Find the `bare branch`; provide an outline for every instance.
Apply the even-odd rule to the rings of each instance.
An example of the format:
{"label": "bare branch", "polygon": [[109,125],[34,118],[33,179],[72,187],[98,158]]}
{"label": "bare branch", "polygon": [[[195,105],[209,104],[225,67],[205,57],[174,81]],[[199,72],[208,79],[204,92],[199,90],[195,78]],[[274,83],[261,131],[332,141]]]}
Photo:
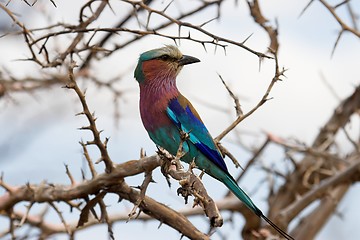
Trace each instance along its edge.
{"label": "bare branch", "polygon": [[344,170],[328,178],[322,182],[317,186],[315,186],[309,191],[296,201],[283,210],[279,213],[285,217],[284,221],[289,222],[311,203],[325,194],[328,190],[333,188],[339,184],[343,183],[343,182],[351,180],[355,174],[359,174],[360,164],[360,159],[358,159]]}
{"label": "bare branch", "polygon": [[275,63],[276,61],[275,68],[275,74],[270,83],[265,93],[256,106],[246,113],[242,115],[238,116],[236,120],[221,133],[214,139],[219,142],[222,138],[223,138],[231,131],[241,122],[248,117],[253,113],[266,102],[269,100],[268,97],[272,89],[276,82],[280,80],[281,76],[283,76],[285,69],[280,70],[279,67],[276,54],[275,55]]}
{"label": "bare branch", "polygon": [[101,133],[97,128],[95,123],[96,119],[94,118],[93,114],[91,114],[85,99],[85,94],[81,91],[76,82],[73,70],[76,65],[75,62],[72,62],[70,67],[69,68],[69,83],[64,87],[74,90],[78,96],[83,108],[83,112],[87,118],[89,122],[89,127],[83,128],[90,130],[93,134],[94,138],[92,142],[91,143],[95,144],[99,149],[101,153],[101,159],[105,164],[106,168],[106,172],[109,173],[113,170],[114,167],[112,162],[109,156],[106,148],[106,144],[105,144],[101,141],[100,134]]}

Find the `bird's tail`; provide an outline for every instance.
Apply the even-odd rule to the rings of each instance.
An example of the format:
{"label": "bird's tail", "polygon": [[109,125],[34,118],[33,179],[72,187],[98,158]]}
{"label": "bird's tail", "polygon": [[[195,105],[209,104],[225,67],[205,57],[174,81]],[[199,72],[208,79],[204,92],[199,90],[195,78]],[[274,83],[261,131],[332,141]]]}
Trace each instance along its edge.
{"label": "bird's tail", "polygon": [[254,204],[249,196],[241,189],[233,178],[229,175],[227,175],[226,179],[223,180],[224,184],[228,187],[228,189],[232,191],[239,200],[240,200],[251,210],[258,216],[262,218],[280,234],[285,238],[289,240],[294,240],[294,238],[284,231],[269,219],[265,216],[259,208]]}

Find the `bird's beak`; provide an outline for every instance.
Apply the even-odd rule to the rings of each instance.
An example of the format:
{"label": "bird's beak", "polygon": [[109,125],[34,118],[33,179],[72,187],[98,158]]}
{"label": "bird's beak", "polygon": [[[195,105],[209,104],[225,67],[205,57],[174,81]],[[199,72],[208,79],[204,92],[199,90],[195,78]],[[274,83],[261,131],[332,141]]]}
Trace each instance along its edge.
{"label": "bird's beak", "polygon": [[178,59],[178,64],[181,66],[194,63],[199,62],[201,61],[197,58],[191,56],[185,55],[183,55],[179,61]]}

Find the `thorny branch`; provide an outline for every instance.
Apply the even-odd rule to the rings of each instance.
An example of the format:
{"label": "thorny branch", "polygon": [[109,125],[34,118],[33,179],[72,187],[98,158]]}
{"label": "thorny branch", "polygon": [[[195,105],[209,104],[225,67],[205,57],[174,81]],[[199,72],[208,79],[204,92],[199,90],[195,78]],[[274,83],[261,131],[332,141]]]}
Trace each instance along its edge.
{"label": "thorny branch", "polygon": [[218,142],[221,140],[230,132],[241,122],[248,117],[270,99],[268,97],[273,87],[277,81],[281,81],[281,77],[284,75],[285,69],[280,69],[278,62],[277,55],[274,51],[273,53],[275,56],[275,72],[274,76],[269,84],[265,93],[255,107],[254,106],[251,110],[244,114],[238,116],[234,122],[214,139]]}
{"label": "thorny branch", "polygon": [[104,161],[106,168],[106,172],[109,173],[113,170],[113,164],[107,151],[107,143],[109,139],[107,137],[103,143],[100,137],[101,131],[98,130],[95,123],[96,119],[94,115],[90,111],[87,105],[85,98],[85,94],[81,91],[76,82],[73,70],[76,66],[76,62],[71,62],[69,69],[69,83],[64,87],[74,90],[78,96],[83,108],[82,112],[78,113],[78,115],[85,115],[89,122],[89,126],[84,126],[79,129],[84,130],[89,130],[92,132],[94,139],[91,141],[86,142],[86,145],[96,145],[101,153],[101,158],[96,162]]}
{"label": "thorny branch", "polygon": [[165,168],[164,174],[168,174],[173,178],[179,181],[181,187],[176,191],[184,197],[186,204],[188,201],[188,197],[192,195],[195,197],[193,207],[200,205],[203,209],[206,215],[210,220],[211,227],[221,227],[223,223],[223,220],[217,207],[213,199],[208,195],[206,190],[199,177],[197,177],[191,170],[195,167],[194,163],[190,164],[188,172],[184,170],[179,162],[182,155],[182,144],[181,142],[177,156],[174,157],[165,150],[160,148],[158,153],[163,160],[163,168]]}
{"label": "thorny branch", "polygon": [[[266,102],[271,91],[276,82],[281,80],[281,77],[283,77],[286,70],[284,68],[280,70],[280,67],[278,61],[278,51],[279,47],[277,29],[266,23],[269,21],[262,15],[258,1],[254,0],[252,3],[248,1],[248,5],[250,9],[251,14],[256,23],[257,23],[263,28],[264,28],[268,35],[270,40],[269,52],[274,56],[275,62],[275,71],[274,76],[271,81],[265,93],[257,105],[245,114],[242,113],[242,111],[239,111],[240,106],[237,102],[238,100],[229,92],[232,97],[235,100],[237,113],[237,118],[234,122],[215,138],[216,142],[219,142],[243,120],[248,117]],[[259,59],[262,60],[262,58]]]}
{"label": "thorny branch", "polygon": [[[358,20],[356,14],[354,14],[353,9],[351,6],[351,1],[349,0],[345,0],[340,3],[336,5],[332,6],[328,3],[328,1],[323,0],[319,0],[319,1],[328,11],[337,22],[340,25],[341,29],[339,32],[338,36],[334,44],[331,55],[333,55],[338,44],[341,38],[345,32],[349,32],[354,36],[355,36],[360,39],[360,32],[357,26],[357,22]],[[347,6],[347,10],[351,20],[352,26],[346,23],[346,22],[337,12],[337,10],[344,6],[343,5]],[[314,1],[315,0],[310,0],[302,12],[302,14],[307,10]]]}
{"label": "thorny branch", "polygon": [[[246,39],[242,42],[224,37],[207,30],[206,26],[221,15],[220,5],[225,1],[198,1],[198,5],[184,9],[176,14],[168,9],[174,4],[172,0],[165,8],[159,8],[154,1],[119,1],[125,6],[131,5],[132,11],[121,13],[114,27],[104,27],[97,23],[107,10],[115,11],[111,5],[111,1],[100,1],[92,0],[85,3],[79,11],[78,23],[60,22],[37,28],[28,28],[12,10],[9,5],[0,4],[0,10],[6,14],[17,28],[14,32],[3,34],[1,38],[19,35],[23,37],[25,45],[29,51],[30,57],[23,60],[35,63],[41,67],[41,74],[35,74],[30,77],[19,78],[5,68],[0,68],[0,101],[16,92],[29,92],[61,85],[75,91],[83,109],[79,114],[87,118],[89,125],[79,128],[91,131],[93,140],[80,142],[86,162],[91,174],[91,179],[76,180],[67,165],[65,169],[71,184],[62,185],[43,182],[39,184],[27,184],[16,186],[6,183],[3,174],[0,179],[0,186],[5,192],[0,198],[0,215],[10,220],[6,230],[1,229],[0,237],[17,238],[17,229],[25,225],[39,229],[39,238],[43,239],[58,233],[67,233],[71,239],[76,231],[102,223],[107,223],[110,238],[114,238],[112,226],[115,221],[126,221],[135,216],[131,221],[155,219],[170,226],[191,239],[210,239],[208,235],[200,231],[188,220],[188,216],[201,215],[205,212],[210,221],[210,227],[219,227],[225,222],[219,213],[224,210],[240,213],[246,218],[242,233],[244,239],[265,238],[272,234],[261,229],[260,220],[229,193],[221,200],[215,202],[208,194],[200,178],[192,172],[193,164],[186,172],[178,161],[181,157],[181,145],[176,156],[172,156],[159,149],[160,158],[156,155],[116,164],[112,161],[107,149],[108,138],[102,139],[96,123],[96,118],[90,110],[85,98],[85,93],[80,89],[78,82],[90,82],[97,86],[106,88],[114,97],[115,105],[123,95],[124,90],[116,88],[119,78],[108,80],[96,76],[90,67],[102,59],[117,53],[147,36],[154,36],[164,39],[171,39],[176,43],[182,41],[191,41],[204,47],[211,46],[223,48],[226,53],[227,45],[233,45],[257,56],[260,62],[265,58],[274,59],[275,71],[266,91],[256,106],[244,114],[240,105],[240,101],[219,75],[228,93],[235,103],[237,118],[215,139],[221,151],[233,161],[236,166],[240,165],[235,155],[219,142],[237,127],[246,118],[256,111],[268,100],[275,83],[281,79],[286,70],[280,68],[278,61],[278,23],[274,26],[265,17],[258,0],[248,1],[249,12],[255,23],[259,25],[269,36],[268,55],[246,46]],[[360,112],[360,86],[356,86],[352,95],[341,102],[330,119],[324,125],[311,146],[290,142],[268,132],[264,143],[251,152],[251,156],[237,179],[239,183],[248,170],[261,163],[260,158],[271,145],[277,145],[284,149],[284,154],[291,164],[288,174],[264,166],[263,171],[276,172],[286,180],[278,190],[271,189],[269,195],[269,217],[285,229],[291,221],[308,206],[318,199],[321,204],[295,225],[291,234],[297,239],[312,239],[335,211],[338,203],[353,183],[359,181],[359,139],[352,139],[345,129],[351,118]],[[194,207],[176,211],[148,196],[146,190],[152,181],[152,171],[160,166],[166,174],[179,181],[181,186],[178,191],[187,201],[189,196],[194,196]],[[345,0],[333,6],[324,0],[318,0],[341,27],[333,49],[333,53],[346,31],[359,39],[358,19],[350,0]],[[117,214],[109,214],[104,197],[108,194],[114,194],[134,204],[133,211]],[[345,156],[334,150],[338,130],[344,130],[347,140],[353,146],[353,150]],[[218,11],[216,16],[199,24],[193,23],[190,18],[214,7]],[[100,159],[95,163],[104,162],[105,166],[104,172],[97,172],[91,154],[88,150],[89,145],[94,145],[100,152]],[[75,222],[67,221],[58,202],[64,203],[79,214],[79,219]],[[144,180],[138,188],[130,187],[125,181],[127,177],[141,174],[144,173]],[[45,216],[50,211],[55,212],[62,224],[54,224],[46,221]],[[345,8],[350,17],[350,24],[343,19],[340,8]],[[39,213],[33,213],[34,204],[44,204],[44,210]],[[18,205],[26,201],[25,211],[18,210]],[[177,26],[177,31],[169,31],[169,26]],[[311,0],[303,12],[315,1]],[[27,5],[35,5],[36,0],[31,4],[24,0]],[[78,69],[72,59],[79,63]],[[61,47],[55,45],[62,41]],[[160,19],[155,25],[154,19]],[[134,19],[137,25],[131,24]],[[49,1],[56,6],[54,1]]]}
{"label": "thorny branch", "polygon": [[[296,201],[297,196],[302,196],[313,189],[322,189],[317,187],[323,181],[331,181],[325,179],[330,178],[343,169],[351,169],[349,164],[359,161],[357,149],[346,157],[338,156],[334,157],[334,154],[330,154],[331,146],[335,144],[336,139],[335,136],[339,130],[343,128],[349,121],[350,117],[360,109],[360,86],[358,86],[352,95],[340,103],[329,120],[324,126],[317,136],[310,150],[307,150],[302,160],[297,165],[295,169],[287,178],[286,184],[281,187],[276,195],[270,197],[269,202],[271,207],[270,216],[281,214],[282,210]],[[335,211],[336,205],[330,203],[327,208],[321,204],[318,213],[324,217],[329,216]],[[357,180],[351,174],[347,174],[345,180],[347,186]],[[343,196],[345,191],[335,191],[335,198],[338,202]],[[325,221],[320,221],[313,225],[316,229],[321,229]],[[293,232],[300,234],[300,229],[304,230],[304,225],[300,224]],[[326,202],[326,196],[323,197],[316,195]],[[342,159],[342,161],[332,161],[332,159]],[[298,148],[289,148],[296,152]],[[315,235],[317,231],[312,231],[311,234]],[[306,207],[311,202],[306,202]],[[306,184],[303,183],[306,178]],[[309,218],[313,214],[309,214]],[[323,152],[320,154],[317,152]],[[287,222],[285,219],[282,220]]]}

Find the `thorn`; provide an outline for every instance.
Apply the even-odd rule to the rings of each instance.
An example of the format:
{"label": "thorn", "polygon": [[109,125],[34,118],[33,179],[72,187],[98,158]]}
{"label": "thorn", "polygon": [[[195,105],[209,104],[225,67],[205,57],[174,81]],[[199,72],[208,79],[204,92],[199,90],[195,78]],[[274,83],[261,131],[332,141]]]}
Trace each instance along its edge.
{"label": "thorn", "polygon": [[63,87],[61,88],[72,89],[75,87],[71,84],[67,84],[63,86],[61,86]]}
{"label": "thorn", "polygon": [[169,177],[167,176],[166,175],[166,180],[169,188],[171,188],[171,182]]}
{"label": "thorn", "polygon": [[140,158],[142,158],[146,157],[146,152],[142,147],[140,150]]}
{"label": "thorn", "polygon": [[[152,12],[149,12],[147,19],[147,20],[146,24],[145,29],[148,29],[149,24]],[[155,30],[154,33],[155,35]]]}
{"label": "thorn", "polygon": [[203,176],[204,176],[205,172],[205,170],[204,169],[203,169],[200,174],[199,177],[201,180]]}
{"label": "thorn", "polygon": [[220,10],[221,5],[222,1],[218,1],[217,4],[218,5],[217,10],[217,18],[220,18],[221,13]]}
{"label": "thorn", "polygon": [[227,56],[226,47],[226,45],[223,46],[225,56]]}
{"label": "thorn", "polygon": [[81,171],[82,179],[85,180],[86,178],[86,176],[84,175],[86,175],[83,169],[81,169]]}
{"label": "thorn", "polygon": [[179,47],[180,45],[181,31],[181,25],[179,25],[178,30],[178,35],[179,39],[178,41],[179,43]]}
{"label": "thorn", "polygon": [[189,165],[189,169],[188,172],[189,170],[192,174],[192,169],[197,168],[197,166],[195,162],[195,158],[193,158],[193,159]]}
{"label": "thorn", "polygon": [[165,13],[165,12],[170,6],[174,1],[175,0],[171,0],[173,1],[169,1],[171,2],[164,8],[162,12]]}
{"label": "thorn", "polygon": [[161,220],[160,223],[158,227],[159,230],[162,225],[163,223]]}
{"label": "thorn", "polygon": [[261,67],[262,59],[263,58],[259,57],[259,73],[261,71]]}
{"label": "thorn", "polygon": [[113,8],[110,4],[110,2],[107,2],[107,6],[108,5],[110,10],[111,10],[114,15],[116,15],[116,14]]}
{"label": "thorn", "polygon": [[310,1],[301,12],[298,17],[299,19],[309,7],[314,1],[315,0],[310,0]]}
{"label": "thorn", "polygon": [[219,18],[219,16],[215,17],[203,23],[199,26],[201,28],[207,24]]}
{"label": "thorn", "polygon": [[340,32],[334,44],[331,54],[331,59],[333,57],[336,47],[337,47],[343,32],[345,32],[343,30],[341,31]]}
{"label": "thorn", "polygon": [[85,126],[78,128],[78,130],[91,130],[91,127],[89,126]]}
{"label": "thorn", "polygon": [[140,217],[141,212],[142,212],[140,208],[139,209],[139,210],[137,214],[134,219],[138,219],[139,215]]}
{"label": "thorn", "polygon": [[254,34],[252,33],[240,44],[243,44],[244,45],[249,38]]}
{"label": "thorn", "polygon": [[207,50],[204,42],[201,43],[206,53],[207,53]]}

